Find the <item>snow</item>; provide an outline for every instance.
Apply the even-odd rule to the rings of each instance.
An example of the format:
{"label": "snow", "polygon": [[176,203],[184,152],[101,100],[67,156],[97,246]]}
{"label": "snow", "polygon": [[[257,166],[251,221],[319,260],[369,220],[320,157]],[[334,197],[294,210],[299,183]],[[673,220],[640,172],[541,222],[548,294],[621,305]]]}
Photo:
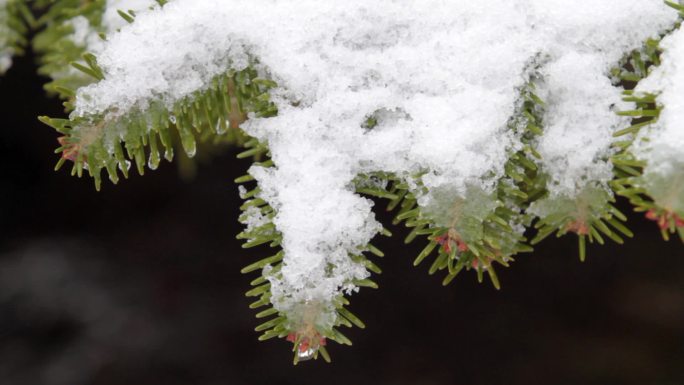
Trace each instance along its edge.
{"label": "snow", "polygon": [[98,52],[104,45],[104,43],[97,32],[86,17],[82,16],[77,16],[67,21],[67,24],[71,25],[74,31],[69,37],[77,46],[84,47],[88,50],[94,52]]}
{"label": "snow", "polygon": [[[279,275],[270,275],[273,304],[279,310],[295,318],[305,303],[324,308],[316,322],[323,329],[334,321],[330,311],[335,296],[354,289],[353,281],[369,276],[365,268],[348,257],[360,251],[381,228],[372,213],[373,202],[354,193],[351,181],[360,173],[391,172],[429,190],[419,194],[419,204],[436,218],[473,190],[491,195],[510,153],[521,146],[520,139],[508,126],[532,70],[542,75],[537,89],[546,102],[545,134],[538,143],[543,171],[549,175],[551,196],[570,200],[590,184],[603,189],[611,176],[609,162],[611,133],[628,123],[612,112],[622,104],[620,90],[611,83],[609,71],[624,55],[673,25],[678,15],[659,0],[516,0],[503,2],[459,0],[393,0],[326,2],[315,0],[177,0],[160,10],[139,15],[135,23],[112,35],[97,59],[107,79],[79,90],[74,116],[120,116],[137,109],[145,110],[153,99],[169,105],[209,85],[211,79],[231,69],[239,70],[251,64],[281,86],[271,94],[280,111],[276,118],[250,120],[243,129],[269,145],[276,168],[250,168],[261,189],[260,196],[278,212],[273,221],[283,237],[284,265]],[[369,116],[377,116],[380,124],[372,129],[361,127]],[[484,200],[479,211],[492,210],[492,201]]]}
{"label": "snow", "polygon": [[684,53],[684,31],[680,29],[663,39],[661,46],[664,50],[661,60],[661,65],[655,68],[648,78],[639,84],[636,91],[657,94],[658,104],[663,108],[657,123],[636,140],[634,152],[638,158],[646,161],[647,165],[644,171],[643,183],[658,205],[668,210],[680,213],[684,212],[684,192],[680,191],[684,183],[684,129],[681,122],[684,122]]}
{"label": "snow", "polygon": [[107,0],[105,11],[102,18],[102,23],[107,34],[114,32],[129,23],[119,15],[118,11],[120,10],[128,13],[128,12],[133,11],[137,15],[147,12],[150,8],[158,6],[157,2],[153,0]]}
{"label": "snow", "polygon": [[108,36],[129,23],[117,13],[120,10],[126,12],[133,11],[138,15],[146,12],[157,5],[156,1],[152,0],[107,0],[102,16],[101,25],[101,30],[90,24],[89,20],[82,16],[77,16],[67,21],[72,27],[74,31],[69,38],[77,45],[85,48],[87,52],[98,54],[104,47],[104,43],[99,34],[101,32]]}
{"label": "snow", "polygon": [[[79,15],[68,20],[64,23],[71,26],[73,31],[68,37],[76,46],[81,47],[87,52],[97,55],[104,49],[106,42],[101,38],[101,33],[108,36],[116,32],[122,27],[129,23],[116,12],[120,10],[126,12],[133,11],[138,15],[149,11],[158,5],[155,0],[107,0],[102,11],[100,26],[92,25],[88,18]],[[54,78],[60,78],[66,76],[76,76],[81,77],[85,76],[82,72],[70,66],[64,70],[64,72],[50,74]]]}

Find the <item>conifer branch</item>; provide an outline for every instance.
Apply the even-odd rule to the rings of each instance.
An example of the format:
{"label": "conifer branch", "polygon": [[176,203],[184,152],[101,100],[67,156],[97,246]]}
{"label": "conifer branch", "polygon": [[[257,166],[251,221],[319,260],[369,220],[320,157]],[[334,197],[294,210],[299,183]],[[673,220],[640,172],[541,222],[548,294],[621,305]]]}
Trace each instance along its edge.
{"label": "conifer branch", "polygon": [[[659,120],[663,106],[658,103],[658,94],[634,92],[634,86],[647,77],[653,68],[661,65],[661,56],[663,52],[659,45],[662,38],[648,40],[641,50],[633,52],[627,62],[626,69],[620,73],[620,78],[627,86],[623,99],[634,104],[635,109],[617,112],[619,115],[633,117],[632,125],[616,133],[616,147],[619,151],[611,159],[615,167],[616,178],[612,185],[617,194],[629,199],[635,211],[644,213],[647,219],[656,222],[664,239],[668,240],[671,234],[677,233],[684,242],[684,212],[677,211],[670,200],[681,200],[684,195],[684,184],[676,178],[684,178],[681,174],[673,180],[656,180],[645,178],[644,172],[647,162],[634,154],[632,149],[636,141],[647,140],[647,130]],[[670,2],[666,3],[684,15],[684,6]],[[679,24],[667,34],[671,33],[681,28]]]}
{"label": "conifer branch", "polygon": [[12,61],[12,56],[18,55],[22,55],[27,44],[27,35],[29,31],[35,23],[35,21],[26,1],[20,0],[0,0],[0,75],[10,68]]}
{"label": "conifer branch", "polygon": [[[284,251],[280,250],[273,255],[252,263],[241,270],[243,274],[259,271],[261,275],[250,283],[252,288],[245,295],[258,299],[249,306],[254,309],[263,309],[256,316],[257,320],[272,317],[256,327],[255,331],[262,333],[258,340],[263,341],[277,337],[293,343],[294,358],[293,363],[321,357],[327,362],[332,362],[326,346],[328,339],[344,345],[353,344],[340,330],[341,326],[365,328],[365,324],[348,309],[349,302],[342,293],[329,304],[314,302],[299,303],[297,312],[279,312],[272,303],[271,280],[282,278]],[[246,230],[237,235],[237,239],[244,240],[243,248],[248,249],[258,246],[267,245],[272,248],[279,248],[282,241],[282,235],[273,221],[277,213],[268,203],[259,197],[260,190],[256,185],[250,190],[241,185],[241,196],[246,202],[240,207],[243,212],[239,219],[246,226]],[[363,254],[368,252],[382,258],[383,253],[374,246],[370,244],[350,257],[354,262],[362,265],[375,274],[381,274],[381,269]],[[267,146],[254,138],[244,144],[246,156],[261,155],[270,156]],[[344,283],[344,286],[352,285],[360,287],[378,288],[377,284],[369,278]],[[319,320],[322,314],[330,313],[329,306],[333,307],[333,322],[331,326],[322,324]],[[246,174],[235,182],[242,184],[253,184],[251,176]],[[382,190],[363,187],[364,193],[385,195]],[[254,165],[264,168],[275,167],[270,159]],[[332,275],[335,267],[330,265],[328,269]]]}
{"label": "conifer branch", "polygon": [[[98,39],[104,41],[106,32],[102,24],[102,18],[106,8],[106,0],[96,0],[85,2],[78,0],[53,0],[44,6],[43,14],[37,21],[37,26],[41,29],[32,41],[33,50],[38,54],[40,66],[37,73],[53,79],[44,86],[49,95],[55,94],[67,101],[66,107],[68,112],[72,110],[72,104],[76,89],[89,84],[96,80],[86,69],[84,57],[88,52],[87,39]],[[81,36],[75,37],[77,27]]]}
{"label": "conifer branch", "polygon": [[[196,154],[198,142],[215,143],[225,141],[238,144],[245,141],[245,137],[238,127],[245,120],[248,112],[264,118],[278,113],[269,100],[268,91],[274,84],[269,80],[258,78],[255,70],[247,69],[239,72],[234,71],[216,78],[208,89],[187,97],[176,103],[170,109],[158,103],[153,103],[145,110],[132,110],[120,116],[117,111],[111,111],[95,117],[75,117],[69,120],[40,117],[41,121],[64,135],[60,140],[61,146],[56,150],[62,156],[55,169],[59,169],[67,159],[73,162],[72,175],[81,176],[85,169],[94,180],[98,190],[101,185],[101,170],[105,169],[111,181],[116,184],[119,179],[119,172],[127,179],[131,160],[135,163],[137,171],[142,175],[146,167],[155,170],[163,157],[170,162],[173,158],[175,149],[181,148],[190,158]],[[102,80],[103,76],[93,57],[86,56],[87,67],[82,68],[84,72]]]}
{"label": "conifer branch", "polygon": [[[266,245],[274,249],[271,256],[248,264],[242,273],[261,272],[246,295],[255,299],[250,308],[258,308],[260,340],[282,338],[294,343],[295,362],[320,356],[329,362],[327,340],[350,345],[351,341],[339,331],[341,326],[366,326],[349,310],[346,295],[361,287],[378,287],[367,275],[382,271],[369,256],[385,255],[368,240],[375,234],[392,235],[367,216],[371,206],[363,196],[388,200],[388,210],[396,210],[395,224],[403,223],[410,231],[403,241],[423,240],[427,245],[414,260],[414,265],[429,262],[428,273],[443,272],[446,286],[463,270],[473,270],[481,283],[486,275],[498,290],[501,285],[494,265],[508,267],[515,257],[553,234],[559,237],[573,232],[578,238],[580,260],[585,261],[587,243],[622,242],[633,235],[624,223],[627,217],[616,208],[614,194],[627,197],[635,207],[659,224],[665,237],[684,228],[683,215],[662,202],[644,171],[648,164],[633,151],[635,141],[647,135],[647,128],[657,122],[663,109],[656,94],[633,92],[634,84],[645,79],[662,58],[658,40],[652,39],[617,66],[611,75],[625,87],[624,100],[636,106],[617,115],[634,120],[632,125],[616,132],[613,149],[593,146],[588,164],[568,171],[558,166],[579,158],[560,155],[560,161],[544,155],[542,139],[548,139],[554,113],[563,117],[576,112],[563,102],[585,103],[580,92],[554,101],[554,91],[562,93],[573,87],[549,74],[550,61],[542,51],[524,57],[528,67],[516,67],[515,76],[524,76],[504,89],[484,90],[480,83],[492,82],[488,77],[449,86],[455,89],[463,88],[478,96],[511,93],[499,107],[511,107],[501,120],[467,122],[488,127],[485,139],[468,143],[492,150],[486,142],[505,137],[480,168],[442,168],[432,159],[407,148],[377,156],[363,147],[367,141],[377,147],[389,129],[396,129],[403,140],[417,140],[412,144],[438,147],[433,133],[417,124],[401,105],[402,99],[450,105],[455,100],[468,105],[459,117],[466,121],[470,112],[481,115],[490,112],[455,91],[434,98],[425,94],[442,92],[443,84],[426,93],[424,84],[371,85],[392,82],[369,70],[345,80],[349,68],[341,66],[330,77],[340,76],[342,87],[320,75],[311,82],[331,87],[310,93],[279,87],[274,78],[287,87],[305,78],[300,61],[290,65],[291,77],[277,75],[277,62],[261,63],[269,53],[280,48],[259,40],[261,51],[244,42],[248,66],[227,66],[208,82],[167,102],[156,89],[143,89],[129,108],[99,103],[92,111],[77,111],[68,119],[40,118],[61,133],[58,168],[72,160],[72,175],[90,174],[99,190],[103,168],[113,183],[126,176],[133,161],[139,173],[157,167],[163,157],[170,161],[179,149],[192,158],[201,142],[228,142],[245,146],[237,158],[254,158],[253,169],[235,181],[251,188],[241,187],[243,232],[238,235],[246,249]],[[76,92],[75,88],[87,84],[100,85],[110,80],[110,74],[98,64],[97,58],[68,37],[74,30],[64,23],[81,16],[100,29],[104,2],[96,0],[84,7],[79,1],[56,2],[41,21],[46,27],[33,46],[44,55],[42,71],[55,79],[48,88],[66,98],[67,111],[92,94]],[[339,195],[344,215],[357,214],[350,227],[333,227],[337,237],[315,239],[310,248],[298,250],[323,267],[306,288],[283,282],[299,274],[285,274],[297,257],[287,248],[288,232],[299,225],[281,222],[285,204],[315,216],[318,201]],[[364,111],[329,111],[342,106],[337,97],[350,104],[361,98],[382,100],[361,105]],[[297,180],[271,179],[289,185],[290,191],[265,192],[264,181],[276,175]],[[119,16],[134,29],[139,21],[135,10],[120,10]],[[684,180],[674,182],[668,193],[678,199],[684,196]],[[608,133],[617,117],[606,108],[602,129]],[[562,142],[573,125],[562,126],[549,141]],[[305,171],[278,175],[284,168],[290,171],[311,158],[312,166]],[[427,128],[437,130],[458,123],[445,117]],[[297,128],[275,132],[268,122],[281,121]],[[466,161],[481,160],[467,145],[452,151],[467,153]],[[297,233],[297,244],[307,244],[313,227]],[[362,227],[352,242],[341,244],[352,226]],[[321,295],[317,285],[331,278],[339,278]],[[254,138],[239,129],[248,118],[268,118],[244,127]],[[391,91],[403,93],[383,106],[382,96]],[[355,44],[341,44],[344,55],[353,55]],[[431,116],[413,105],[415,115],[429,121]],[[356,272],[335,273],[337,262]],[[567,61],[576,65],[586,59],[578,53]],[[134,85],[129,81],[114,90],[129,92]],[[608,168],[607,174],[592,173],[591,166]],[[610,82],[603,102],[614,100]],[[330,57],[311,50],[310,60]],[[594,106],[580,105],[591,119]],[[312,106],[320,107],[324,114],[310,114]],[[618,51],[608,62],[607,68],[624,52]],[[69,62],[76,72],[61,73]],[[340,143],[333,137],[353,132]],[[339,259],[332,263],[328,253],[339,253]],[[341,160],[337,167],[326,168],[326,163]],[[112,90],[104,87],[97,90],[101,96]],[[429,136],[423,143],[414,137]],[[314,190],[319,195],[301,196]],[[430,184],[430,177],[443,178]]]}

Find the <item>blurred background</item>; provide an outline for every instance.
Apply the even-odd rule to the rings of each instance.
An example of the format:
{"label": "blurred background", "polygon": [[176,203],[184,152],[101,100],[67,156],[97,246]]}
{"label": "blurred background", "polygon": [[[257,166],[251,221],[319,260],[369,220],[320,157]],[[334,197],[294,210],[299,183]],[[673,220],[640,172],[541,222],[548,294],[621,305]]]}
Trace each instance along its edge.
{"label": "blurred background", "polygon": [[[200,166],[193,180],[182,180],[175,164],[164,163],[158,170],[95,191],[91,180],[71,177],[66,169],[53,172],[57,133],[37,121],[37,115],[61,116],[61,102],[45,97],[31,54],[19,59],[0,81],[2,128],[0,144],[0,385],[72,385],[357,384],[584,384],[684,385],[684,248],[679,240],[663,242],[655,224],[638,215],[631,215],[630,226],[638,236],[623,246],[590,247],[588,261],[579,263],[575,238],[548,239],[532,254],[520,256],[510,269],[498,270],[503,289],[498,292],[487,282],[479,285],[474,274],[461,274],[449,287],[441,287],[441,277],[427,275],[427,266],[412,268],[412,261],[424,244],[403,245],[404,229],[390,226],[396,237],[376,242],[387,256],[375,262],[383,268],[379,290],[365,289],[352,297],[352,309],[368,327],[346,331],[355,346],[331,345],[332,365],[321,360],[292,366],[291,344],[281,340],[257,341],[256,321],[244,295],[253,276],[242,276],[238,270],[269,250],[242,250],[236,239],[240,201],[233,179],[244,174],[250,162],[235,160],[236,150],[229,150]],[[377,215],[387,225],[390,219],[379,205]]]}

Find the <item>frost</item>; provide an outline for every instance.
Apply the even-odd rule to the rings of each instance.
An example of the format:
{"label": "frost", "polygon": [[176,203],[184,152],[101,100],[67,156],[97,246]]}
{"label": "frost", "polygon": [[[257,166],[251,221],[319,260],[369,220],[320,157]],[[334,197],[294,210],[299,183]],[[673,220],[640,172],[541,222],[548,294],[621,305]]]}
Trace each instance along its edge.
{"label": "frost", "polygon": [[[169,105],[209,85],[215,76],[251,65],[281,86],[271,93],[279,111],[278,117],[249,120],[243,129],[269,145],[276,168],[253,167],[250,172],[260,184],[260,196],[278,212],[273,221],[283,237],[284,263],[279,275],[270,274],[272,301],[277,309],[288,314],[310,314],[311,307],[320,310],[313,324],[330,325],[332,300],[343,291],[355,289],[353,282],[369,275],[364,267],[352,260],[381,228],[372,215],[372,201],[355,194],[352,181],[358,174],[384,171],[405,177],[416,189],[424,187],[428,193],[420,194],[420,205],[438,221],[448,223],[455,206],[475,212],[493,209],[497,203],[485,198],[492,195],[511,152],[521,147],[520,138],[509,126],[531,71],[541,74],[537,86],[545,102],[545,132],[539,143],[543,169],[550,181],[551,196],[572,200],[589,184],[602,191],[612,174],[609,164],[611,133],[627,124],[611,110],[621,106],[621,90],[612,84],[608,73],[627,53],[674,24],[677,15],[659,0],[516,0],[503,2],[459,0],[377,1],[261,0],[178,0],[159,10],[138,16],[137,22],[112,35],[97,59],[107,79],[79,90],[74,116],[120,115],[135,109],[145,110],[153,99]],[[261,223],[256,211],[246,219],[248,227]],[[483,201],[468,201],[469,191],[478,191]],[[378,122],[371,128],[366,123],[370,117]]]}

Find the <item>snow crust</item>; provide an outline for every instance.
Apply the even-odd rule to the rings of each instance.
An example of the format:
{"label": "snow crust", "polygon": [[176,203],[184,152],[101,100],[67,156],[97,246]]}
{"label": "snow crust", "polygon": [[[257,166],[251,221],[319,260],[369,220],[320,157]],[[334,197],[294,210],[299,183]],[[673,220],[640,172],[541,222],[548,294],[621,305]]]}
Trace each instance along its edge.
{"label": "snow crust", "polygon": [[[289,315],[299,313],[304,302],[328,309],[335,295],[354,289],[353,281],[367,277],[366,268],[348,258],[361,250],[381,228],[372,214],[372,202],[354,193],[351,181],[360,173],[387,171],[409,178],[421,172],[420,182],[430,191],[419,198],[426,212],[445,211],[450,205],[443,192],[462,199],[470,188],[492,193],[510,153],[522,145],[509,123],[532,71],[542,75],[536,86],[545,102],[545,133],[537,146],[543,157],[542,169],[549,175],[551,196],[573,198],[589,183],[603,187],[611,176],[607,158],[612,132],[628,123],[611,110],[621,105],[620,90],[612,84],[608,72],[626,54],[673,24],[677,15],[659,0],[513,0],[509,1],[433,0],[320,1],[316,0],[177,0],[160,10],[142,15],[111,38],[98,57],[107,79],[79,90],[74,116],[120,115],[135,108],[144,110],[153,99],[170,105],[187,95],[208,86],[211,79],[230,68],[238,70],[251,64],[281,86],[272,95],[280,113],[276,118],[249,120],[244,129],[269,145],[276,167],[250,169],[262,189],[261,197],[278,211],[273,221],[283,236],[284,264],[281,275],[271,277],[274,306]],[[335,320],[325,310],[316,323],[327,327]],[[369,116],[377,116],[379,123],[373,130],[361,127]]]}
{"label": "snow crust", "polygon": [[644,170],[643,182],[657,203],[668,210],[684,214],[684,191],[676,190],[684,184],[684,32],[681,28],[661,40],[661,47],[664,51],[661,60],[661,65],[655,68],[648,78],[641,82],[635,92],[645,92],[659,95],[657,99],[658,103],[663,109],[656,124],[637,139],[634,152],[637,157],[646,161],[647,165]]}

